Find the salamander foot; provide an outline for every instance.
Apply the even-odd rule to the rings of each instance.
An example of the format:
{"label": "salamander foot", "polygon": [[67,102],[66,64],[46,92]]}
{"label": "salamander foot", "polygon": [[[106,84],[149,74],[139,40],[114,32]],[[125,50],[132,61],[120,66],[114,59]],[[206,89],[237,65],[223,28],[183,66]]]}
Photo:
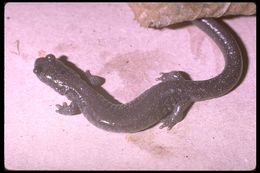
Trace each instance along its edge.
{"label": "salamander foot", "polygon": [[73,115],[80,114],[81,112],[78,106],[75,102],[71,102],[70,106],[69,104],[68,106],[66,102],[62,102],[64,103],[62,105],[56,104],[56,107],[59,109],[55,111],[57,112],[64,115]]}

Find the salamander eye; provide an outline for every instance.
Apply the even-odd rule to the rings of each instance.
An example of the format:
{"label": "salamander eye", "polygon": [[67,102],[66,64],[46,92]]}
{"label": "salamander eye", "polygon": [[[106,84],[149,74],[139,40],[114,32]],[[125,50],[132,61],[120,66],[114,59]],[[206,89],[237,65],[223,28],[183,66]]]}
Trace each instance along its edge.
{"label": "salamander eye", "polygon": [[49,60],[47,61],[51,61],[55,60],[55,56],[53,54],[49,54],[45,57]]}

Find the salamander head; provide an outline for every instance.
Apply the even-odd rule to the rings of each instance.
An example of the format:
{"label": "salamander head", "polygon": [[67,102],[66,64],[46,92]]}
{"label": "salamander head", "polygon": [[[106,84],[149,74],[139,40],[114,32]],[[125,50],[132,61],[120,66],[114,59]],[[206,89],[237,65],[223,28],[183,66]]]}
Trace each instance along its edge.
{"label": "salamander head", "polygon": [[64,95],[69,88],[68,89],[67,80],[71,77],[70,70],[67,66],[66,66],[52,54],[50,54],[45,57],[41,57],[37,59],[36,59],[33,71],[40,80],[54,89],[61,94]]}

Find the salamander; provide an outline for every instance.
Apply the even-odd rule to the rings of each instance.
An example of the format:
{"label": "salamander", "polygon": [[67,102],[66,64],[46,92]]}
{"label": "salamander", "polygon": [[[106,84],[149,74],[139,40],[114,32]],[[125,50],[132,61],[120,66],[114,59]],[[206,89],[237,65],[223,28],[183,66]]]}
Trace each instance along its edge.
{"label": "salamander", "polygon": [[161,77],[157,78],[160,82],[148,89],[131,101],[127,103],[114,102],[105,97],[95,89],[104,83],[99,76],[92,75],[88,69],[85,74],[87,80],[83,79],[78,73],[53,55],[49,54],[45,57],[41,57],[36,59],[33,71],[41,81],[51,87],[60,94],[65,96],[72,102],[69,104],[57,105],[58,109],[57,112],[66,115],[73,115],[81,113],[86,117],[88,121],[97,127],[112,132],[135,133],[150,128],[158,123],[162,123],[161,128],[167,128],[169,130],[176,124],[184,119],[185,111],[194,103],[200,101],[216,98],[227,94],[238,82],[241,76],[243,63],[240,47],[232,35],[223,25],[213,18],[196,19],[192,23],[198,27],[211,37],[221,50],[225,60],[225,66],[222,72],[213,78],[206,80],[202,80],[196,81],[185,79],[182,72],[178,71],[173,71],[166,73],[161,73]]}

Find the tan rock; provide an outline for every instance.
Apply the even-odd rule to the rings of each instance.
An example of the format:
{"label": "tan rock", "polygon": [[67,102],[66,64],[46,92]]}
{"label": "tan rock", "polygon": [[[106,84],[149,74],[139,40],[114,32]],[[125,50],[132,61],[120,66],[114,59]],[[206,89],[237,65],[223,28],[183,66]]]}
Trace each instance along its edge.
{"label": "tan rock", "polygon": [[218,17],[234,15],[252,15],[256,13],[256,5],[253,3],[129,3],[130,8],[132,9],[135,15],[135,19],[139,22],[141,26],[146,27],[150,27],[161,28],[169,25],[186,21],[191,21],[199,18],[208,17]]}

